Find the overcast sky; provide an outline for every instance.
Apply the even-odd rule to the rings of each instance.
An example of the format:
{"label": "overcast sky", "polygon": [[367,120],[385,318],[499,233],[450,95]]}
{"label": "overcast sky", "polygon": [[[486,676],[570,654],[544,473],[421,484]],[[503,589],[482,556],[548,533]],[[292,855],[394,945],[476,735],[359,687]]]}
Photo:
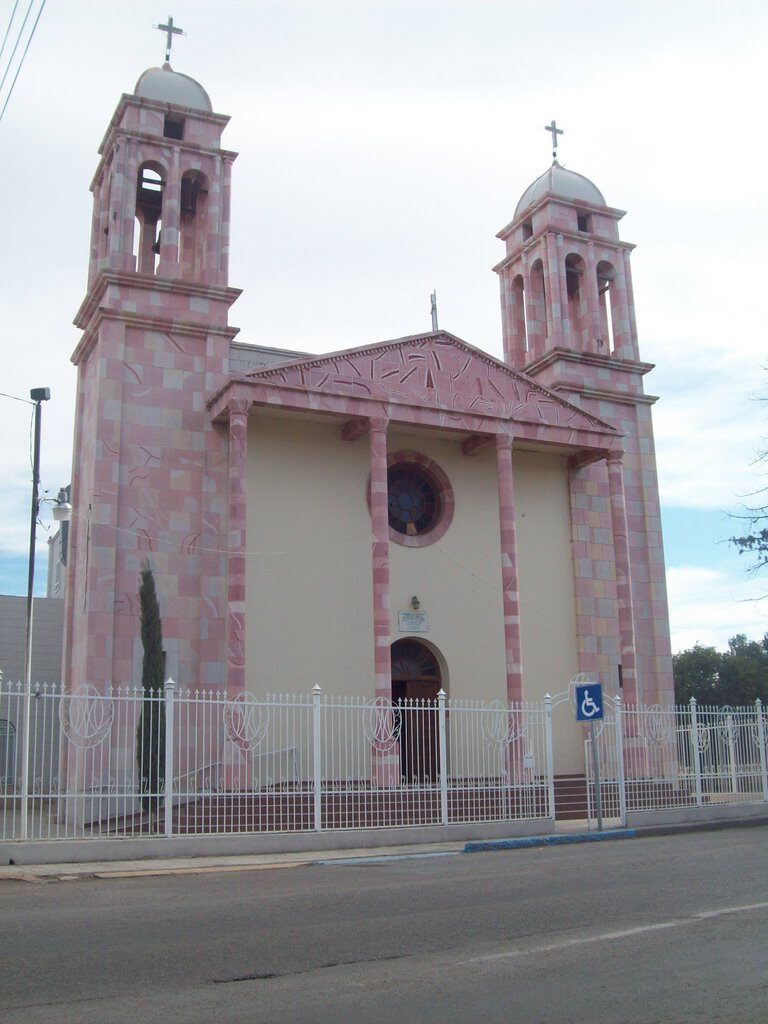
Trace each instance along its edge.
{"label": "overcast sky", "polygon": [[[727,538],[740,527],[730,514],[768,481],[755,459],[768,427],[765,313],[766,162],[765,57],[768,5],[749,0],[608,2],[537,0],[274,0],[176,2],[170,12],[188,35],[174,43],[173,67],[200,80],[218,111],[232,116],[223,144],[240,153],[234,169],[231,284],[245,290],[230,314],[244,341],[321,352],[429,330],[429,291],[437,289],[441,326],[497,356],[502,354],[497,280],[490,268],[504,253],[494,234],[510,220],[521,192],[549,165],[550,137],[542,129],[553,117],[564,130],[558,153],[563,164],[592,178],[611,205],[628,211],[619,229],[638,248],[631,258],[642,355],[658,367],[646,380],[646,391],[659,396],[655,424],[675,650],[700,642],[722,647],[738,631],[759,639],[768,628],[768,604],[755,603],[768,581],[750,580]],[[70,478],[75,372],[69,360],[79,334],[70,323],[84,295],[90,225],[90,184],[101,140],[121,93],[131,91],[144,68],[162,63],[164,37],[151,27],[170,13],[156,2],[48,0],[0,128],[1,392],[25,398],[31,387],[50,386],[53,395],[43,412],[42,482],[52,495]],[[0,468],[4,485],[0,537],[0,593],[25,593],[30,483],[29,406],[0,397],[3,425]],[[3,33],[13,1],[0,0]]]}

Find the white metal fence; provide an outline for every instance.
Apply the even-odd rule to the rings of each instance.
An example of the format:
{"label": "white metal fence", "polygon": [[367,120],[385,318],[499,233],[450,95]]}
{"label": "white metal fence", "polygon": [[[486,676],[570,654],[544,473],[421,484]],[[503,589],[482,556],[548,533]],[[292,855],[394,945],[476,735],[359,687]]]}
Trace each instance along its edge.
{"label": "white metal fence", "polygon": [[[605,718],[596,731],[599,756],[603,816],[624,821],[627,812],[757,801],[768,801],[768,776],[766,746],[768,731],[768,712],[759,700],[752,706],[730,707],[700,706],[693,698],[688,705],[664,707],[623,706],[621,700],[608,698],[605,707]],[[591,739],[585,745],[590,817],[594,817],[595,789],[592,767]]]}
{"label": "white metal fence", "polygon": [[104,695],[85,685],[68,695],[52,684],[26,689],[18,684],[0,683],[0,719],[15,738],[0,748],[0,839],[39,839],[323,830],[545,818],[551,815],[552,730],[543,705],[455,701],[441,694],[436,701],[406,700],[397,703],[321,693],[256,697],[248,693],[178,691],[170,680],[163,693],[146,696],[141,690],[116,688]]}
{"label": "white metal fence", "polygon": [[[53,685],[25,687],[0,681],[0,840],[311,831],[554,818],[558,783],[552,725],[553,700],[514,704],[449,699],[390,701],[324,694],[317,686],[311,694],[255,696],[248,693],[178,691],[170,679],[163,693],[147,696],[140,690],[116,688],[105,694],[86,684],[70,694]],[[604,818],[624,820],[628,811],[768,799],[765,710],[759,702],[748,708],[628,707],[608,697],[604,722],[596,728]],[[593,816],[595,791],[590,742],[586,739],[583,817]]]}

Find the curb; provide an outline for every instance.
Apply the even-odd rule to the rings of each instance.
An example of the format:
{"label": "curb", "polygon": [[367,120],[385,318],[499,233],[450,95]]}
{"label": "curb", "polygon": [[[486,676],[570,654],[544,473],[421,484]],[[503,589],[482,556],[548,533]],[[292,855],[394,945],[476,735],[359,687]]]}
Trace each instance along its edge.
{"label": "curb", "polygon": [[636,838],[638,834],[637,829],[614,829],[600,832],[579,833],[499,840],[477,841],[472,841],[465,844],[464,853],[470,853],[483,852],[506,849],[513,849],[585,843]]}

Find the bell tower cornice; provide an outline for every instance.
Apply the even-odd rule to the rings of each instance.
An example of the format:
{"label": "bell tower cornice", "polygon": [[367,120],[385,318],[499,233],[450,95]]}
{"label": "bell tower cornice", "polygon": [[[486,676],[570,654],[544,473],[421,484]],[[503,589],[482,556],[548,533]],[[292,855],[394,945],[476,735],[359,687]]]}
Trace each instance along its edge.
{"label": "bell tower cornice", "polygon": [[[242,293],[242,289],[225,286],[210,285],[189,281],[158,278],[157,276],[104,271],[100,273],[79,308],[73,321],[74,325],[84,331],[88,328],[93,318],[100,309],[107,309],[113,314],[123,306],[128,290],[149,288],[159,296],[172,294],[183,296],[190,300],[205,301],[213,303],[223,303],[228,309]],[[238,329],[232,329],[237,333]]]}

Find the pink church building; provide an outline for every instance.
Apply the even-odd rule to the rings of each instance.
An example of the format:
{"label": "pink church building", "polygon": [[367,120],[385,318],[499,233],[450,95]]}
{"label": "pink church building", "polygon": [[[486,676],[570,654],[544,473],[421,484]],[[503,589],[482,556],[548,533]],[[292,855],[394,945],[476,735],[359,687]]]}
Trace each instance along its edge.
{"label": "pink church building", "polygon": [[315,683],[332,693],[393,697],[434,697],[441,686],[451,696],[506,701],[558,693],[581,671],[630,703],[670,704],[674,696],[650,397],[642,389],[649,366],[639,355],[630,265],[631,245],[618,237],[622,211],[609,206],[593,182],[555,162],[527,188],[499,237],[506,249],[499,263],[504,360],[499,360],[440,329],[321,356],[280,351],[238,342],[228,315],[240,292],[228,283],[233,153],[221,147],[228,116],[215,113],[205,89],[167,64],[142,73],[132,93],[122,95],[102,141],[91,187],[94,196],[88,287],[75,321],[84,334],[73,355],[78,377],[65,632],[65,687],[139,684],[138,576],[145,559],[153,568],[159,592],[168,671],[180,686],[241,692],[309,691]]}

